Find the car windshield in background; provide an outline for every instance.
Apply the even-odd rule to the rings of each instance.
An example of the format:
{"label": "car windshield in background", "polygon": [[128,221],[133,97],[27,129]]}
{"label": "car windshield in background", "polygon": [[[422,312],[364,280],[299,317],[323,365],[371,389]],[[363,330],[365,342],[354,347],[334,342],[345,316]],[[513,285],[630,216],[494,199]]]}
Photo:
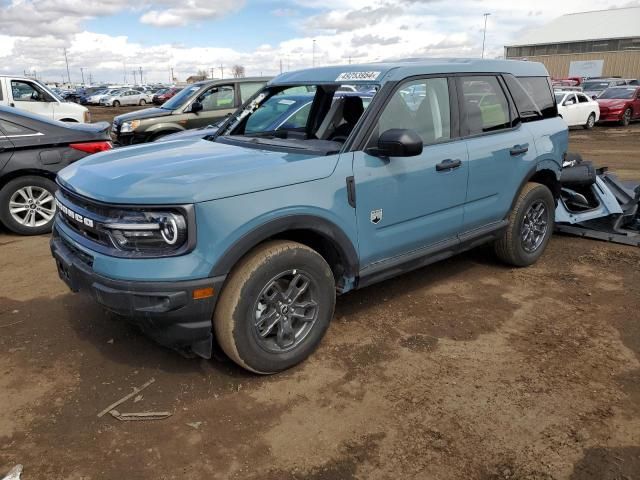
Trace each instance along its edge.
{"label": "car windshield in background", "polygon": [[603,90],[609,87],[609,82],[586,82],[582,85],[584,91],[596,91]]}
{"label": "car windshield in background", "polygon": [[632,99],[637,89],[638,88],[609,88],[602,93],[598,98],[601,99]]}
{"label": "car windshield in background", "polygon": [[196,92],[200,90],[204,86],[197,84],[186,87],[177,93],[170,99],[161,106],[161,108],[170,110],[174,110],[184,105],[189,98]]}

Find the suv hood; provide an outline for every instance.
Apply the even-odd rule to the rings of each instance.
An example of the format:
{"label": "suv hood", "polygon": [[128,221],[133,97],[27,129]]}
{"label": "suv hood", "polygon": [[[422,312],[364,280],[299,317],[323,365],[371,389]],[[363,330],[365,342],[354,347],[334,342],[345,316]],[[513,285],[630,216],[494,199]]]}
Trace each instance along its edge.
{"label": "suv hood", "polygon": [[172,204],[195,203],[280,187],[329,177],[336,166],[338,156],[322,156],[285,153],[222,144],[200,139],[188,139],[121,148],[89,156],[68,166],[58,173],[58,180],[62,185],[79,194],[103,202],[121,204]]}
{"label": "suv hood", "polygon": [[140,120],[150,118],[161,117],[170,115],[173,113],[171,110],[159,108],[146,108],[148,109],[139,110],[116,116],[114,119],[114,124],[120,124],[125,121]]}

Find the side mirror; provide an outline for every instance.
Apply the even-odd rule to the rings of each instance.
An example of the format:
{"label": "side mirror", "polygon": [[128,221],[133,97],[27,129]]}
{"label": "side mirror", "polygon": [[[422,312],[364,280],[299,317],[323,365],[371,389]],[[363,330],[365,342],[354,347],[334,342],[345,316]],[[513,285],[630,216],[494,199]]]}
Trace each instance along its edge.
{"label": "side mirror", "polygon": [[203,106],[202,103],[196,101],[192,103],[190,112],[195,113],[197,113],[203,110]]}
{"label": "side mirror", "polygon": [[408,157],[420,155],[423,150],[423,140],[415,131],[408,129],[389,129],[382,133],[378,140],[378,146],[374,153],[379,156],[392,157]]}

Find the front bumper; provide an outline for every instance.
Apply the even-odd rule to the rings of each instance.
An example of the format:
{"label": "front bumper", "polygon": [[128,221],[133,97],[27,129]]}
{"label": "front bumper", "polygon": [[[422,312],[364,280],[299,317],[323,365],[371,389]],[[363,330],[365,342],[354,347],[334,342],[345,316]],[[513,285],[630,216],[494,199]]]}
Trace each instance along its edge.
{"label": "front bumper", "polygon": [[[148,335],[161,344],[188,354],[195,354],[205,358],[211,358],[212,342],[212,316],[225,276],[195,280],[164,282],[128,281],[111,279],[93,272],[91,257],[64,240],[54,228],[50,245],[52,254],[56,262],[60,278],[66,283],[73,292],[81,292],[89,295],[106,309],[124,317],[137,325]],[[193,298],[194,290],[212,287],[215,294],[211,297],[197,300]]]}
{"label": "front bumper", "polygon": [[111,129],[111,138],[113,143],[119,145],[126,146],[136,144],[145,143],[147,140],[147,135],[143,134],[138,134],[134,132],[128,133],[119,133]]}

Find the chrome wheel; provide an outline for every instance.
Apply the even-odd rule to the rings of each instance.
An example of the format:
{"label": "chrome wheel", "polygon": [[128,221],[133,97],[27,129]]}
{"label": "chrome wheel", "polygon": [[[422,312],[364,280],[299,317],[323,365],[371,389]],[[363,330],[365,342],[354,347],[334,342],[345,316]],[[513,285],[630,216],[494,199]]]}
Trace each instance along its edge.
{"label": "chrome wheel", "polygon": [[595,123],[595,116],[592,114],[591,114],[588,119],[587,124],[587,128],[590,129],[594,127]]}
{"label": "chrome wheel", "polygon": [[35,186],[26,186],[19,189],[12,194],[9,201],[9,212],[12,218],[20,225],[33,228],[40,227],[50,222],[53,218],[56,209],[53,194],[44,188]]}
{"label": "chrome wheel", "polygon": [[543,201],[536,201],[529,207],[524,216],[521,231],[521,244],[526,253],[532,253],[536,251],[543,242],[548,229],[548,215],[547,208]]}
{"label": "chrome wheel", "polygon": [[290,270],[276,276],[270,280],[260,293],[254,307],[254,332],[261,348],[271,353],[280,353],[291,350],[301,344],[312,329],[318,317],[318,286],[311,276],[300,270]]}

